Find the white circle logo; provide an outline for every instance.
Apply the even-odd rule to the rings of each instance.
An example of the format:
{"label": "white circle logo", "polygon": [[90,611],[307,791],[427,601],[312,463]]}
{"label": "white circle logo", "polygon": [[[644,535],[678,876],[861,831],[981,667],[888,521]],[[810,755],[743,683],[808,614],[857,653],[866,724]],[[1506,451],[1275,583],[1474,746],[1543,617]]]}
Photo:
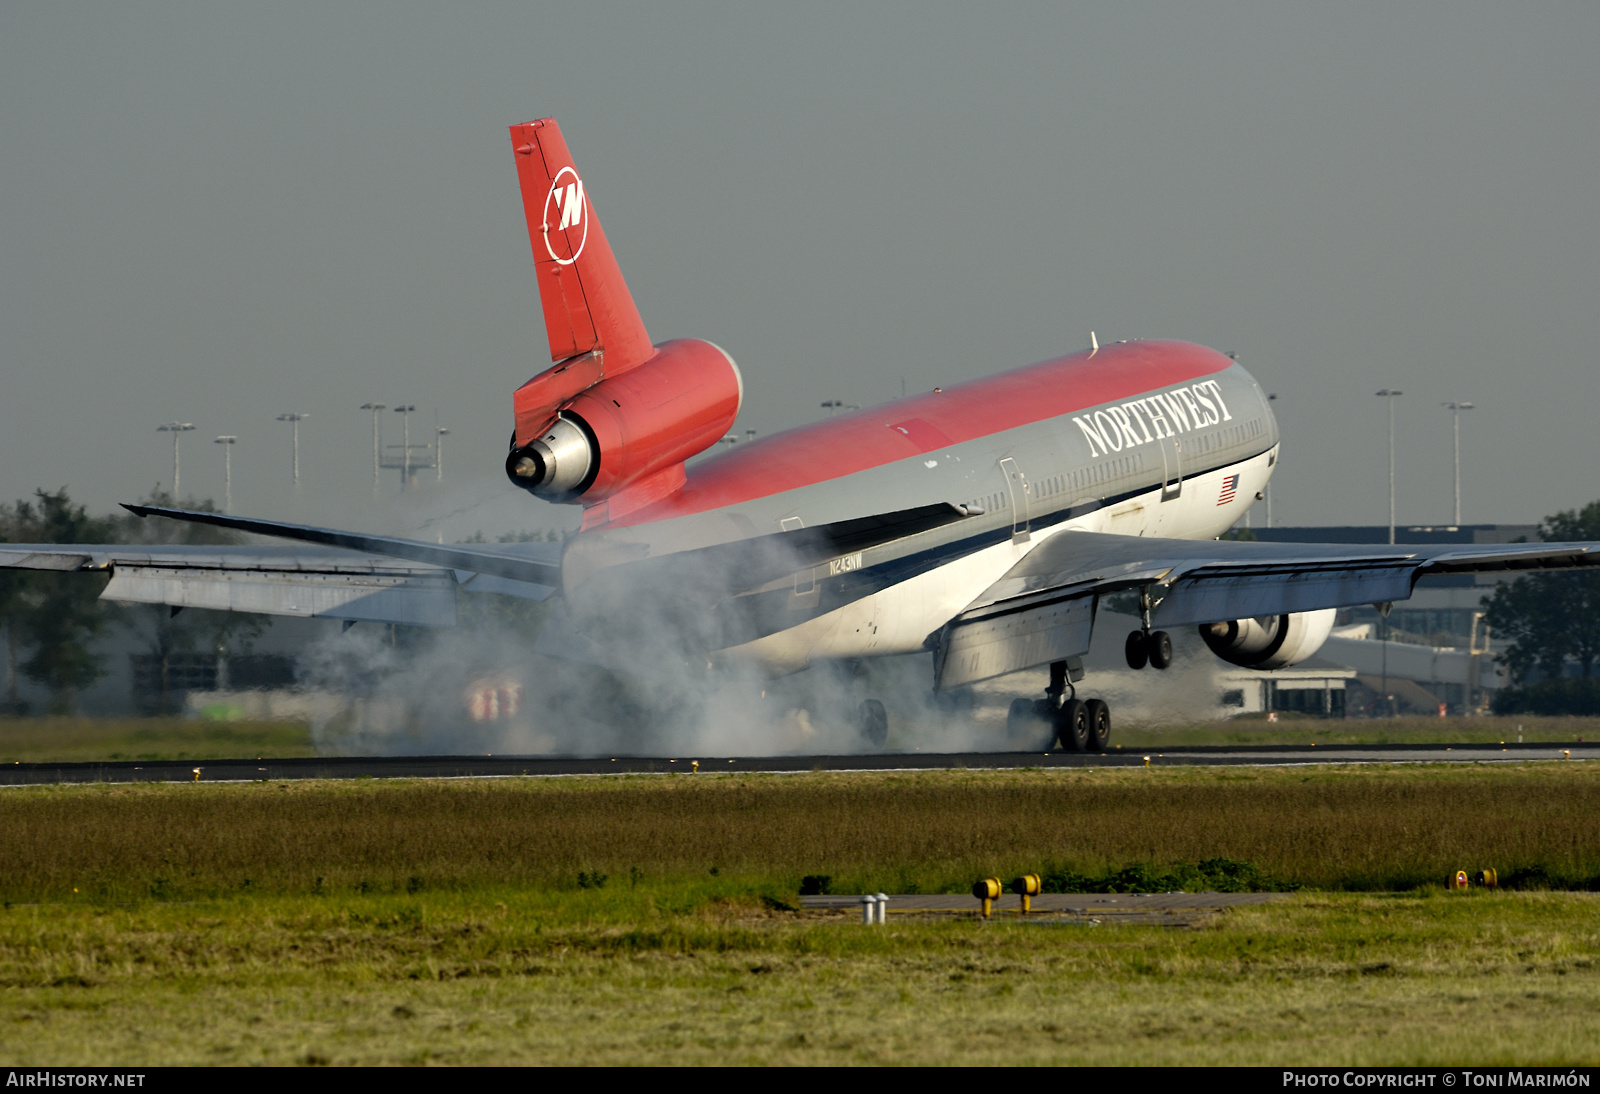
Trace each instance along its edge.
{"label": "white circle logo", "polygon": [[[564,266],[574,264],[581,254],[587,239],[588,219],[586,215],[586,197],[583,182],[572,167],[565,167],[556,173],[544,205],[542,229],[547,249],[552,259],[558,264]],[[552,207],[559,214],[557,225],[552,225]],[[578,237],[575,247],[569,232],[577,233]],[[557,250],[571,252],[565,258]]]}

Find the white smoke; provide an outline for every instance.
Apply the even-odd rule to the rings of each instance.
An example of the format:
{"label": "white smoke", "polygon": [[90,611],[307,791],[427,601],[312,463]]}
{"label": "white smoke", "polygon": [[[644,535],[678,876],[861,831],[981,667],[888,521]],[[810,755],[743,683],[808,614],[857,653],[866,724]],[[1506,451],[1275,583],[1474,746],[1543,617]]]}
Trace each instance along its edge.
{"label": "white smoke", "polygon": [[[642,755],[673,756],[841,755],[877,750],[861,734],[856,713],[866,699],[883,702],[889,721],[888,750],[908,752],[1027,751],[1048,747],[1036,729],[1010,736],[1006,716],[1013,698],[1042,698],[1049,674],[1041,668],[935,697],[931,653],[815,665],[801,672],[774,678],[757,665],[735,661],[712,668],[703,652],[693,652],[705,624],[684,619],[685,604],[698,604],[707,587],[690,580],[690,599],[624,597],[607,603],[613,638],[622,635],[607,666],[571,658],[587,645],[553,602],[542,647],[570,655],[557,657],[535,649],[534,629],[479,610],[457,629],[422,632],[367,623],[325,636],[303,652],[303,686],[350,697],[342,713],[314,726],[319,749],[346,754]],[[1174,633],[1175,662],[1167,671],[1129,671],[1122,662],[1122,641],[1137,620],[1102,610],[1078,695],[1109,701],[1115,725],[1191,723],[1219,706],[1218,663],[1191,630]]]}
{"label": "white smoke", "polygon": [[1005,749],[1005,704],[974,703],[969,694],[940,698],[932,693],[932,654],[884,658],[855,663],[822,663],[790,675],[773,677],[756,665],[737,661],[708,668],[704,660],[684,657],[681,635],[669,630],[636,634],[625,661],[604,666],[539,653],[526,632],[482,622],[475,626],[424,632],[371,624],[326,633],[302,652],[302,687],[347,697],[339,714],[314,723],[319,751],[343,754],[645,755],[674,756],[832,755],[876,751],[858,729],[858,709],[868,698],[883,702],[889,717],[888,750],[965,751]]}

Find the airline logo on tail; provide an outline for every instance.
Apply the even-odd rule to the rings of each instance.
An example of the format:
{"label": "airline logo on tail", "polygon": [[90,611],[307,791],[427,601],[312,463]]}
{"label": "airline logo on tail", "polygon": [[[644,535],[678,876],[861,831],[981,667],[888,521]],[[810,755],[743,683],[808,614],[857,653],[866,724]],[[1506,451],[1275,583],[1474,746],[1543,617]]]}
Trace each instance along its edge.
{"label": "airline logo on tail", "polygon": [[[554,261],[563,266],[574,264],[582,252],[587,239],[588,219],[585,215],[586,200],[583,182],[572,167],[564,167],[557,173],[545,200],[542,229],[547,250]],[[567,235],[569,231],[577,236],[575,244],[572,235]],[[563,255],[563,251],[570,251],[570,255]],[[552,225],[553,217],[558,223]]]}

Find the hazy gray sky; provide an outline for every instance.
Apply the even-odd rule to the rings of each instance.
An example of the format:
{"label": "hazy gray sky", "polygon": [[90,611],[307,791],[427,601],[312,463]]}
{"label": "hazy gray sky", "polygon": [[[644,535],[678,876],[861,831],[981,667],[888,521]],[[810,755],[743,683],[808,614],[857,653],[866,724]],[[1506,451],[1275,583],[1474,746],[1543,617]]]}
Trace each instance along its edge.
{"label": "hazy gray sky", "polygon": [[[371,528],[423,528],[449,535],[567,521],[502,482],[513,388],[548,363],[507,125],[551,114],[560,121],[653,338],[709,337],[733,353],[747,377],[743,427],[772,431],[816,418],[824,398],[864,404],[1085,348],[1089,338],[1178,337],[1234,352],[1279,398],[1285,457],[1275,484],[1276,523],[1383,523],[1387,513],[1383,386],[1399,387],[1399,520],[1439,523],[1450,518],[1450,399],[1475,401],[1463,424],[1466,521],[1526,521],[1600,497],[1594,408],[1599,392],[1600,5],[1352,5],[450,5],[5,4],[0,17],[0,498],[63,485],[98,509],[170,481],[169,419],[195,422],[184,443],[184,490],[222,496],[222,457],[211,437],[235,433],[235,509]],[[447,490],[371,499],[369,400],[416,403],[417,434],[448,426]],[[287,411],[305,411],[301,497],[291,498]]]}

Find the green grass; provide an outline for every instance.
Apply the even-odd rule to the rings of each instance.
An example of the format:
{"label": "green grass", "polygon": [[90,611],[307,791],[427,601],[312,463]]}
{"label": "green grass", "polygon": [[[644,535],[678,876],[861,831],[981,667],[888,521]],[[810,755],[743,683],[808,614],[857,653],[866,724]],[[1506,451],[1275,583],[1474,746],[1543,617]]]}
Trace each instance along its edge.
{"label": "green grass", "polygon": [[1433,717],[1413,717],[1389,719],[1324,719],[1285,713],[1274,723],[1258,715],[1183,726],[1116,724],[1112,742],[1124,749],[1216,745],[1503,744],[1517,742],[1519,725],[1524,743],[1565,743],[1600,741],[1600,718],[1531,716]]}
{"label": "green grass", "polygon": [[199,760],[248,757],[284,758],[316,756],[309,727],[305,723],[189,720],[176,718],[85,719],[59,717],[15,718],[0,718],[0,762],[83,762],[129,760]]}
{"label": "green grass", "polygon": [[[1600,764],[1576,763],[1290,769],[1116,769],[1032,771],[19,787],[0,795],[0,1059],[13,1066],[229,1063],[934,1063],[1594,1065],[1600,1048],[1600,892],[1443,890],[1448,871],[1491,866],[1529,886],[1593,885],[1600,876]],[[1104,876],[1223,857],[1312,890],[1218,914],[1194,928],[899,919],[869,930],[848,915],[798,913],[801,876],[831,874],[835,891],[963,890],[975,877],[1034,869]]]}
{"label": "green grass", "polygon": [[1600,1056],[1600,900],[1593,894],[1300,895],[1268,907],[1235,909],[1198,928],[1045,926],[969,920],[898,922],[879,928],[782,912],[709,879],[700,885],[669,884],[557,894],[516,889],[358,897],[250,897],[182,905],[8,907],[0,917],[0,1058],[13,1065],[376,1063],[925,1063],[1593,1065]]}

